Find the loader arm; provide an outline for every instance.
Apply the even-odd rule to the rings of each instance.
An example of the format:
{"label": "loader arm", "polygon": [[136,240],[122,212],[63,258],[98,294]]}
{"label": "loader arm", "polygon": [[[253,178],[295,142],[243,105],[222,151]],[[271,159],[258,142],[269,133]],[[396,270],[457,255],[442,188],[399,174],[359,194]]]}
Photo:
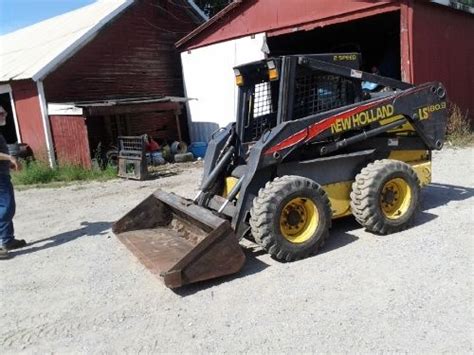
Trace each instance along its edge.
{"label": "loader arm", "polygon": [[383,98],[365,102],[311,116],[301,120],[287,122],[273,130],[265,140],[259,142],[263,147],[263,166],[273,165],[283,160],[302,145],[320,143],[319,152],[323,155],[328,145],[324,143],[330,138],[336,137],[339,139],[359,134],[366,138],[370,138],[370,132],[377,129],[377,134],[384,133],[383,126],[387,127],[386,131],[395,127],[389,125],[398,122],[395,126],[402,125],[407,121],[415,127],[416,135],[421,138],[427,149],[441,149],[444,143],[445,135],[447,102],[445,90],[442,84],[434,82],[410,88],[393,95]]}

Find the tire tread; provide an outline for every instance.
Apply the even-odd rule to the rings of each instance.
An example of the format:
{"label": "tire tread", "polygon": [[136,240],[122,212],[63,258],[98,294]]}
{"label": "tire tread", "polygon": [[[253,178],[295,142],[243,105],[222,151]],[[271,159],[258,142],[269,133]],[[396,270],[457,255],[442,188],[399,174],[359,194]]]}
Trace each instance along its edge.
{"label": "tire tread", "polygon": [[[325,192],[320,185],[311,180],[298,176],[286,175],[275,179],[266,183],[265,187],[261,188],[257,196],[254,200],[250,213],[251,215],[250,220],[251,232],[256,242],[270,254],[277,259],[285,261],[292,261],[301,259],[307,257],[316,253],[318,249],[324,244],[324,240],[328,237],[329,231],[331,224],[331,213],[330,202]],[[323,207],[325,216],[329,216],[327,221],[328,227],[324,230],[319,242],[318,247],[312,250],[305,250],[297,253],[293,253],[285,248],[283,244],[278,242],[272,232],[272,225],[276,217],[275,214],[276,206],[278,202],[277,196],[286,196],[301,188],[311,189],[315,190],[321,197],[324,202]]]}
{"label": "tire tread", "polygon": [[[387,159],[377,160],[367,165],[356,177],[352,185],[352,191],[350,195],[351,200],[350,204],[353,216],[355,217],[356,221],[368,230],[380,234],[385,234],[398,232],[409,227],[413,221],[416,211],[418,207],[419,199],[415,201],[416,207],[407,222],[399,225],[392,225],[379,215],[378,208],[379,193],[378,190],[378,181],[384,177],[395,172],[401,172],[408,176],[416,182],[416,188],[419,190],[420,184],[419,178],[411,166],[406,163],[400,161]],[[419,197],[419,191],[414,196]]]}

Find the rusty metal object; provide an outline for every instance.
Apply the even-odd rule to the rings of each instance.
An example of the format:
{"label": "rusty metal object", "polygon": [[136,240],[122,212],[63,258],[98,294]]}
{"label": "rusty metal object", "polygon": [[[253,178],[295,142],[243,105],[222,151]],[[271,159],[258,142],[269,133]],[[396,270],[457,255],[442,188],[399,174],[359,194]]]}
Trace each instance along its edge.
{"label": "rusty metal object", "polygon": [[118,164],[118,176],[123,178],[139,180],[145,180],[148,174],[145,156],[146,146],[145,137],[143,136],[119,136],[118,139],[119,143]]}
{"label": "rusty metal object", "polygon": [[117,236],[151,272],[162,279],[167,287],[175,288],[192,283],[235,273],[241,269],[245,261],[245,256],[234,233],[228,221],[217,216],[208,210],[176,195],[158,190],[113,225],[113,231]]}

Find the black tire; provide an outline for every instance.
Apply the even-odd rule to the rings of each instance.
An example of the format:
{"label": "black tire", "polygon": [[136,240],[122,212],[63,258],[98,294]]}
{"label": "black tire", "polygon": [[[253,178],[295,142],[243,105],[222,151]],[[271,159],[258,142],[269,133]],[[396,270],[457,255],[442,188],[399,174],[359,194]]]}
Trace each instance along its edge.
{"label": "black tire", "polygon": [[179,154],[186,154],[188,151],[188,147],[186,143],[184,142],[174,141],[171,145],[170,150],[171,148],[171,153],[176,155]]}
{"label": "black tire", "polygon": [[[260,190],[258,196],[254,199],[251,211],[250,225],[252,234],[256,242],[273,257],[279,260],[292,261],[307,257],[316,253],[323,244],[328,235],[331,224],[331,212],[329,199],[320,185],[309,179],[297,176],[284,176],[267,183],[265,187]],[[302,240],[293,242],[289,236],[285,237],[280,224],[283,220],[289,228],[300,228],[289,224],[290,217],[287,210],[292,207],[292,202],[300,200],[303,205],[309,204],[314,213],[304,213],[304,216],[297,214],[297,223],[306,235]],[[317,216],[314,223],[310,222],[313,215]],[[299,213],[294,208],[291,213]]]}
{"label": "black tire", "polygon": [[[420,182],[416,173],[409,165],[403,162],[395,160],[384,159],[375,161],[363,169],[356,177],[352,186],[351,199],[351,206],[352,212],[357,221],[369,231],[379,234],[388,234],[398,232],[407,228],[412,224],[419,206],[420,194]],[[395,184],[395,188],[390,189],[391,184]],[[401,185],[398,192],[397,184]],[[407,189],[404,193],[402,189]]]}

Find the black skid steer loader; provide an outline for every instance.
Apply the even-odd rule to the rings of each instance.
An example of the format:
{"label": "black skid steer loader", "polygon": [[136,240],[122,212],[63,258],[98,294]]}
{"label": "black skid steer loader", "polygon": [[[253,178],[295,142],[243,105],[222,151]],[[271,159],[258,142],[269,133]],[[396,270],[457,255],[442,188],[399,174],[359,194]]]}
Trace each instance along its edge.
{"label": "black skid steer loader", "polygon": [[[431,182],[431,150],[441,149],[444,143],[447,114],[446,91],[441,83],[433,82],[417,86],[360,71],[360,55],[352,53],[345,54],[299,55],[271,58],[233,68],[239,90],[239,102],[236,122],[214,133],[209,143],[204,165],[204,174],[199,193],[193,201],[158,190],[116,223],[113,228],[118,237],[145,265],[171,288],[238,272],[246,260],[239,243],[242,238],[253,240],[275,258],[284,261],[293,261],[315,254],[328,236],[332,220],[352,214],[363,227],[376,234],[394,233],[409,227],[414,218],[419,202],[420,188]],[[365,91],[363,83],[370,83],[379,90]]]}

